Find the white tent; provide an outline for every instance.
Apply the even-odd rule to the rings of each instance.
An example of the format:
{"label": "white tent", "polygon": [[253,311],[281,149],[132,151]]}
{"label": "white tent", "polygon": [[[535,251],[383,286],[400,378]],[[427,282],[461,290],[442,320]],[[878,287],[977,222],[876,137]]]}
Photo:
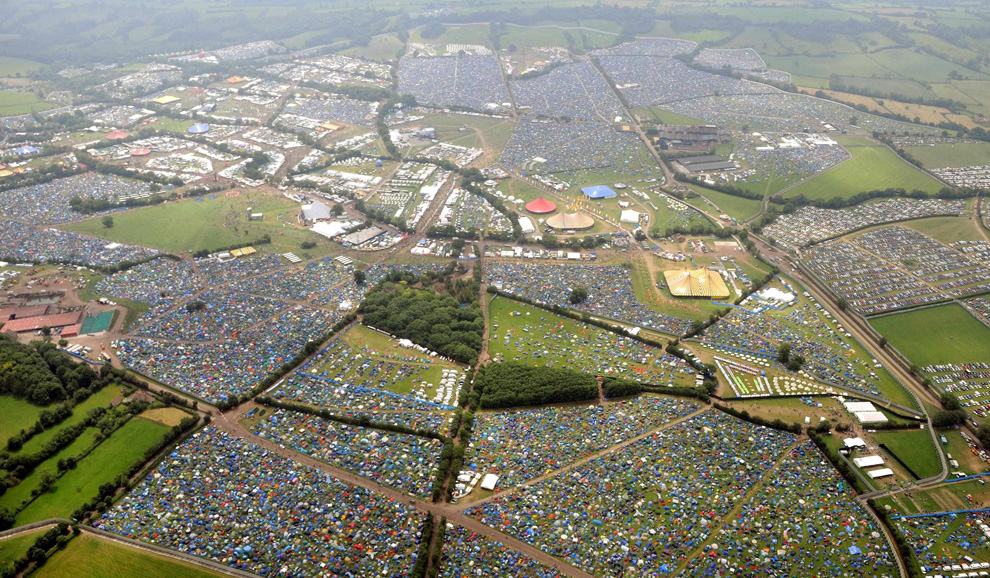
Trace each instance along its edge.
{"label": "white tent", "polygon": [[858,448],[865,448],[866,446],[865,441],[858,437],[852,438],[845,438],[843,441],[845,448],[849,449]]}
{"label": "white tent", "polygon": [[480,487],[485,490],[493,491],[499,479],[498,475],[491,473],[486,473],[481,482]]}
{"label": "white tent", "polygon": [[621,211],[620,221],[624,223],[635,224],[639,224],[640,217],[640,213],[634,210],[628,209]]}
{"label": "white tent", "polygon": [[872,424],[887,423],[888,419],[884,414],[878,411],[867,411],[863,412],[857,412],[853,414],[859,422],[863,424]]}
{"label": "white tent", "polygon": [[880,456],[876,455],[872,455],[870,456],[866,456],[854,458],[853,461],[856,466],[860,468],[865,468],[883,465],[885,460]]}
{"label": "white tent", "polygon": [[884,477],[891,476],[893,475],[893,471],[889,468],[882,468],[867,472],[869,476],[873,479]]}
{"label": "white tent", "polygon": [[868,412],[873,412],[877,411],[875,406],[869,402],[847,402],[843,404],[847,410],[851,413]]}

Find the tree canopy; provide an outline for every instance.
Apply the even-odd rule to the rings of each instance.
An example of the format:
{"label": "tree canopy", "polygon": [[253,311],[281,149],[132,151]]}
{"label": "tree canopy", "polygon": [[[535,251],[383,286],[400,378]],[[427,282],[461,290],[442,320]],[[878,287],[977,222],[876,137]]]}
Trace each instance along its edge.
{"label": "tree canopy", "polygon": [[468,364],[474,364],[482,347],[483,318],[480,306],[475,302],[462,304],[450,296],[442,295],[431,290],[414,288],[386,281],[368,294],[359,311],[364,315],[364,323],[396,336],[405,338],[449,358]]}

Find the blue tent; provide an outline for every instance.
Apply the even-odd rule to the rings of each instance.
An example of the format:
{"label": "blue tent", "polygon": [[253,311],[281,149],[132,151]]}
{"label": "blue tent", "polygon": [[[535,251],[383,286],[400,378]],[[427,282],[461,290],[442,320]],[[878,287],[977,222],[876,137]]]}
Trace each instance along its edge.
{"label": "blue tent", "polygon": [[849,553],[853,555],[861,555],[862,551],[858,546],[854,545],[848,548]]}
{"label": "blue tent", "polygon": [[602,199],[615,198],[618,194],[607,185],[597,185],[593,186],[585,187],[580,190],[590,199]]}
{"label": "blue tent", "polygon": [[14,149],[14,153],[20,156],[24,156],[37,153],[40,151],[37,147],[30,145],[22,145]]}
{"label": "blue tent", "polygon": [[207,132],[210,128],[208,124],[202,123],[197,123],[190,126],[186,131],[191,134],[203,134]]}

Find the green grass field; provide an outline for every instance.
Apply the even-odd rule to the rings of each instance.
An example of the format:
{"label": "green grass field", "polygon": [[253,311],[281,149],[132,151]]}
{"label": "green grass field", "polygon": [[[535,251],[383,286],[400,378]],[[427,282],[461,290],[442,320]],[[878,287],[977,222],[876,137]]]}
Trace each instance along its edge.
{"label": "green grass field", "polygon": [[[202,250],[212,251],[223,247],[256,241],[266,235],[271,236],[272,244],[256,246],[258,250],[264,252],[293,252],[303,258],[324,256],[331,253],[334,245],[328,240],[295,225],[299,205],[278,196],[252,191],[233,198],[221,194],[141,208],[115,214],[113,228],[108,229],[103,226],[101,217],[66,225],[67,229],[119,242],[148,246],[172,253],[190,253]],[[254,212],[264,212],[264,221],[248,221],[248,207]],[[299,245],[306,241],[316,242],[316,247],[305,250]]]}
{"label": "green grass field", "polygon": [[871,325],[912,362],[920,366],[941,363],[970,362],[990,359],[990,329],[970,315],[957,303],[869,319]]}
{"label": "green grass field", "polygon": [[[761,209],[762,203],[759,201],[727,194],[717,191],[694,185],[687,185],[693,190],[713,203],[724,213],[734,218],[738,221],[744,221],[758,214]],[[697,203],[696,200],[692,202],[698,206],[704,206],[704,203]]]}
{"label": "green grass field", "polygon": [[476,148],[487,149],[492,155],[498,155],[505,146],[512,134],[514,123],[511,119],[501,119],[478,116],[451,114],[429,114],[423,119],[422,124],[435,128],[438,140],[455,145]]}
{"label": "green grass field", "polygon": [[0,90],[0,117],[23,115],[55,108],[53,104],[40,99],[32,93],[16,91]]}
{"label": "green grass field", "polygon": [[37,539],[45,530],[43,528],[22,533],[12,537],[4,539],[0,539],[0,575],[5,575],[4,572],[13,568],[13,564],[27,553]]}
{"label": "green grass field", "polygon": [[379,61],[388,61],[396,59],[403,48],[403,43],[395,33],[376,36],[369,41],[367,45],[350,48],[344,51],[343,54],[356,57]]}
{"label": "green grass field", "polygon": [[904,150],[913,157],[925,167],[929,169],[983,165],[990,162],[990,143],[984,142],[970,143],[942,144],[931,146],[922,146],[908,147]]}
{"label": "green grass field", "polygon": [[0,56],[0,77],[13,77],[18,75],[25,76],[35,72],[44,68],[44,64],[37,62],[20,58]]}
{"label": "green grass field", "polygon": [[16,523],[20,525],[47,518],[68,516],[96,496],[101,485],[113,481],[135,464],[143,460],[145,452],[159,442],[170,431],[166,426],[140,417],[134,417],[98,446],[73,469],[68,471],[56,481],[52,492],[44,494],[17,514]]}
{"label": "green grass field", "polygon": [[42,484],[43,479],[48,476],[58,476],[57,464],[61,460],[68,458],[79,458],[98,443],[97,436],[100,432],[95,428],[86,428],[73,442],[51,457],[40,464],[18,484],[8,489],[0,498],[0,505],[12,511],[19,510],[31,497],[31,493]]}
{"label": "green grass field", "polygon": [[809,199],[826,200],[836,197],[848,197],[861,192],[890,188],[902,188],[906,190],[921,190],[928,193],[937,193],[942,187],[941,183],[901,159],[891,150],[885,146],[872,144],[861,139],[853,139],[842,142],[853,157],[824,172],[787,190],[784,194],[788,197],[803,195]]}
{"label": "green grass field", "polygon": [[210,572],[203,568],[131,547],[88,534],[82,534],[71,541],[63,551],[57,553],[39,570],[31,575],[37,578],[52,578],[84,575],[90,578],[128,578],[138,576],[145,578],[215,578],[224,574]]}
{"label": "green grass field", "polygon": [[4,417],[0,422],[0,446],[5,446],[8,439],[22,430],[34,424],[41,413],[45,408],[34,405],[28,402],[9,395],[0,395],[0,414]]}
{"label": "green grass field", "polygon": [[941,471],[941,465],[937,450],[934,446],[929,431],[917,429],[911,430],[881,431],[871,434],[877,442],[885,444],[887,448],[909,467],[922,479],[937,474]]}
{"label": "green grass field", "polygon": [[905,222],[903,226],[919,231],[937,240],[947,244],[962,240],[975,241],[983,240],[978,224],[973,220],[967,217],[936,217]]}

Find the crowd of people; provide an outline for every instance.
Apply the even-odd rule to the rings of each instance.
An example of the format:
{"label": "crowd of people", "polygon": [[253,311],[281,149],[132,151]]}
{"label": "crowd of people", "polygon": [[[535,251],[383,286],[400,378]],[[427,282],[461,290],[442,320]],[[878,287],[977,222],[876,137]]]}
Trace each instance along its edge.
{"label": "crowd of people", "polygon": [[211,427],[195,434],[160,462],[152,473],[94,524],[99,528],[134,539],[223,563],[235,568],[267,576],[358,575],[409,575],[415,562],[422,517],[403,504],[345,484],[324,473],[301,465]]}
{"label": "crowd of people", "polygon": [[36,225],[45,224],[58,224],[81,219],[87,216],[72,209],[70,203],[72,199],[105,201],[114,204],[119,204],[129,199],[146,197],[152,194],[149,183],[130,179],[89,171],[83,173],[38,184],[9,190],[0,195],[0,214],[9,219]]}
{"label": "crowd of people", "polygon": [[287,410],[277,409],[257,423],[253,429],[254,433],[294,450],[314,457],[333,466],[348,470],[379,483],[390,486],[416,496],[425,497],[429,495],[443,444],[436,439],[351,425]]}
{"label": "crowd of people", "polygon": [[633,399],[594,405],[547,407],[514,411],[484,412],[476,414],[473,437],[465,458],[465,468],[480,473],[493,473],[499,476],[499,489],[509,488],[565,466],[574,461],[642,434],[700,409],[700,403],[687,399],[649,395],[642,395]]}
{"label": "crowd of people", "polygon": [[445,530],[444,543],[440,565],[440,576],[447,578],[455,578],[505,576],[525,576],[529,578],[556,578],[560,574],[555,570],[545,566],[493,540],[465,528],[448,523]]}
{"label": "crowd of people", "polygon": [[621,168],[627,163],[639,158],[642,145],[636,134],[619,132],[609,125],[599,121],[589,122],[577,121],[567,122],[530,118],[523,118],[517,125],[501,154],[500,161],[507,166],[541,172],[557,172],[591,168],[612,167]]}
{"label": "crowd of people", "polygon": [[711,410],[663,431],[654,433],[618,451],[598,457],[573,470],[465,510],[467,514],[593,574],[621,575],[628,572],[656,576],[672,573],[697,548],[703,545],[723,518],[761,481],[790,444],[797,439],[791,434],[756,425]]}
{"label": "crowd of people", "polygon": [[[597,375],[610,375],[643,383],[666,386],[694,386],[696,372],[683,360],[667,353],[662,349],[592,326],[570,321],[543,310],[522,304],[495,303],[501,297],[496,297],[490,308],[500,313],[492,316],[490,332],[489,351],[496,361],[521,361],[532,364],[565,367]],[[513,308],[502,316],[503,307]]]}
{"label": "crowd of people", "polygon": [[400,93],[413,95],[419,104],[446,107],[460,107],[481,111],[491,104],[499,106],[509,101],[509,94],[503,82],[497,59],[491,55],[465,55],[427,57],[405,56],[400,60],[398,74],[398,89]]}
{"label": "crowd of people", "polygon": [[690,561],[683,575],[695,577],[732,576],[747,577],[781,577],[801,575],[829,577],[896,575],[898,571],[895,557],[879,526],[856,499],[853,492],[813,443],[807,441],[794,447],[773,473],[771,482],[763,484],[755,495],[745,502],[739,512],[725,521],[712,535],[708,544]]}
{"label": "crowd of people", "polygon": [[960,200],[894,198],[878,200],[872,203],[866,203],[843,209],[825,209],[809,206],[803,207],[792,213],[781,215],[772,223],[764,227],[763,233],[782,247],[790,249],[799,248],[870,226],[899,221],[938,216],[961,216],[965,210],[965,202]]}
{"label": "crowd of people", "polygon": [[126,264],[149,260],[159,254],[157,250],[129,245],[110,243],[104,240],[76,233],[53,228],[36,228],[20,222],[0,219],[0,258],[14,262],[67,263],[100,268],[116,268]]}
{"label": "crowd of people", "polygon": [[562,65],[545,74],[528,79],[517,80],[510,83],[517,107],[529,113],[542,117],[590,121],[612,122],[614,118],[623,116],[622,104],[606,81],[590,62],[582,61]]}
{"label": "crowd of people", "polygon": [[[629,269],[621,266],[562,265],[498,262],[487,266],[486,273],[489,284],[498,289],[549,306],[571,307],[591,314],[628,322],[651,329],[675,335],[683,334],[690,326],[687,320],[673,317],[653,310],[638,300],[633,288]],[[587,299],[575,305],[570,304],[571,291],[579,286],[587,290]]]}

